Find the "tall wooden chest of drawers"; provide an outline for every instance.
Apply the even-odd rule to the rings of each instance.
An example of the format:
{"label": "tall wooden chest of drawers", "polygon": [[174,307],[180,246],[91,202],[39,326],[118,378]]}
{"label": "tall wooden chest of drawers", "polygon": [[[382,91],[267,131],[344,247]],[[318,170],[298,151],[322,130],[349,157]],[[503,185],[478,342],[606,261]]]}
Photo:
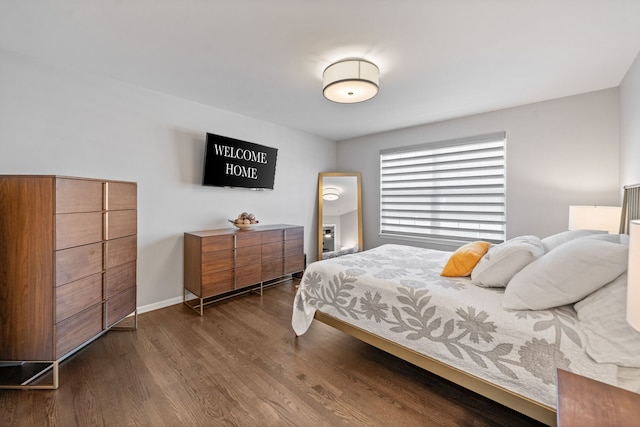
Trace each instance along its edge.
{"label": "tall wooden chest of drawers", "polygon": [[[129,315],[136,312],[137,242],[137,183],[56,176],[0,176],[0,361],[50,362],[54,370],[54,381],[50,387],[56,388],[58,362]],[[0,384],[0,388],[9,388],[8,384]]]}
{"label": "tall wooden chest of drawers", "polygon": [[[261,290],[264,283],[295,273],[303,271],[305,267],[304,246],[304,227],[292,225],[267,225],[255,227],[251,230],[223,229],[189,232],[184,234],[184,302],[201,314],[205,299],[224,296],[259,285]],[[187,291],[196,296],[196,304],[192,303],[187,298]]]}

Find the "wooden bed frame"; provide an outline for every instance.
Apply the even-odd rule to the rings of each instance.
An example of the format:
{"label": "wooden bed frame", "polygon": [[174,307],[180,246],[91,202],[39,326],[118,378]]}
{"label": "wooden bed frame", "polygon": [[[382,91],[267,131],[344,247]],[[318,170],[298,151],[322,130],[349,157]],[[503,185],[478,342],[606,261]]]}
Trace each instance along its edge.
{"label": "wooden bed frame", "polygon": [[377,348],[470,390],[550,426],[557,426],[557,418],[555,409],[518,394],[485,380],[410,349],[319,311],[316,311],[314,318],[319,321],[333,327]]}

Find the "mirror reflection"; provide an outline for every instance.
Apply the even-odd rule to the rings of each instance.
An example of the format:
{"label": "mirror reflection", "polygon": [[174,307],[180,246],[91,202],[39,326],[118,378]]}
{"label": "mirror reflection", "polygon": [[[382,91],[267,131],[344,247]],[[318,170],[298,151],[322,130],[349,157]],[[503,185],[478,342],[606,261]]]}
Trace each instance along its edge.
{"label": "mirror reflection", "polygon": [[360,251],[362,247],[361,177],[359,173],[344,173],[335,172],[331,173],[320,173],[318,183],[318,259],[325,259]]}

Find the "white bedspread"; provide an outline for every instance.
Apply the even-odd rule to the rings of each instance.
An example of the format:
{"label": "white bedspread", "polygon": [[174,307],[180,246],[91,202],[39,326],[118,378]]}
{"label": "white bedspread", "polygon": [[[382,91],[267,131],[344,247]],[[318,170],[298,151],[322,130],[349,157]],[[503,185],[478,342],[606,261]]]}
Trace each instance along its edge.
{"label": "white bedspread", "polygon": [[556,407],[556,367],[616,385],[617,366],[610,364],[599,364],[592,361],[584,352],[585,339],[578,325],[575,312],[571,306],[541,311],[506,311],[501,306],[503,290],[482,288],[472,285],[468,278],[446,278],[438,275],[451,253],[406,246],[387,244],[371,250],[310,264],[304,274],[294,302],[292,325],[295,333],[302,336],[309,328],[316,310],[325,313],[441,361],[551,407]]}

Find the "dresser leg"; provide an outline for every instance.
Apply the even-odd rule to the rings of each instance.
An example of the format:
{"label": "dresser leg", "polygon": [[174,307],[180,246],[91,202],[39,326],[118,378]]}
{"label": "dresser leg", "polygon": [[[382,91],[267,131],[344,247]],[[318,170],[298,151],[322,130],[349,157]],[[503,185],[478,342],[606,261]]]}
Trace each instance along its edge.
{"label": "dresser leg", "polygon": [[[57,389],[59,386],[59,361],[25,361],[23,362],[17,362],[11,366],[6,365],[0,368],[0,378],[4,378],[6,376],[2,374],[2,370],[29,370],[25,365],[34,364],[40,365],[45,364],[47,365],[40,369],[36,369],[27,373],[24,378],[17,379],[15,383],[8,383],[0,382],[0,389],[21,389],[25,390],[48,389]],[[52,380],[50,384],[30,384],[34,381],[49,371],[50,369],[52,372]],[[16,376],[21,376],[18,372]]]}

